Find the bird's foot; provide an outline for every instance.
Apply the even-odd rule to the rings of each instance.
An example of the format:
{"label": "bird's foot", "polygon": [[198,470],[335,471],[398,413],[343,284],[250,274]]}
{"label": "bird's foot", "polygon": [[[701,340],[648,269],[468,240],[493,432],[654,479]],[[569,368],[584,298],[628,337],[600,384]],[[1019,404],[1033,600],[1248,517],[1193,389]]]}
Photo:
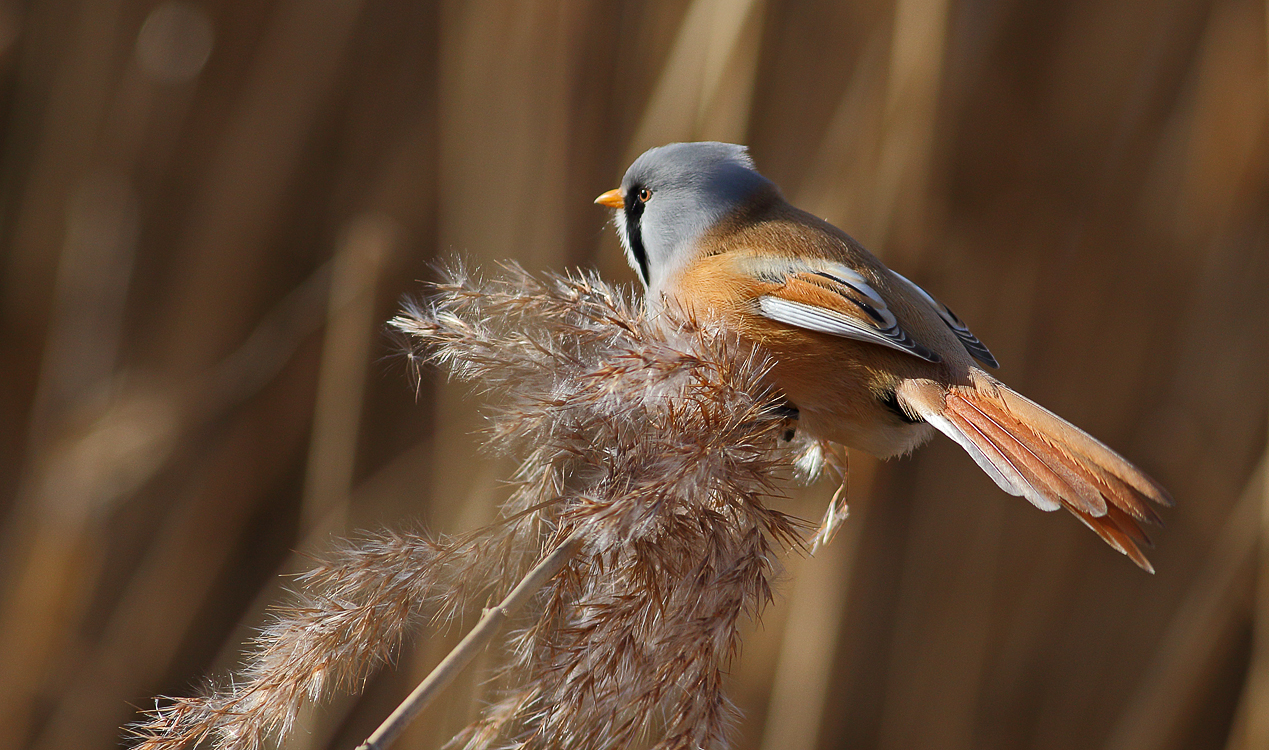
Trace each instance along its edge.
{"label": "bird's foot", "polygon": [[783,430],[781,433],[781,439],[786,442],[790,442],[796,434],[796,429],[800,414],[798,408],[790,402],[784,401],[772,406],[772,412],[783,419]]}

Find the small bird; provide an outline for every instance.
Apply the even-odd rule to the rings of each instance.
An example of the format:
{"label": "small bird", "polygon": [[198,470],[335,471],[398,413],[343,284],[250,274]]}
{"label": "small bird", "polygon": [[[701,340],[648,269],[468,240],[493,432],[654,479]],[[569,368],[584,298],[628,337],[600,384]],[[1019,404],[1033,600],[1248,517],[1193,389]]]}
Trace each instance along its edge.
{"label": "small bird", "polygon": [[1005,493],[1023,497],[1045,512],[1065,508],[1147,572],[1154,570],[1137,545],[1152,546],[1141,524],[1160,524],[1151,502],[1170,507],[1171,497],[1158,483],[1093,437],[1002,384],[983,369],[999,367],[993,355],[950,309],[912,281],[890,269],[843,231],[788,203],[774,184],[758,173],[744,146],[713,142],[671,144],[646,151],[628,168],[619,188],[601,194],[594,203],[616,210],[615,223],[629,262],[645,286],[650,310],[669,304],[697,319],[714,321],[765,351],[772,361],[769,379],[808,434],[885,458],[908,453],[939,431],[959,444]]}

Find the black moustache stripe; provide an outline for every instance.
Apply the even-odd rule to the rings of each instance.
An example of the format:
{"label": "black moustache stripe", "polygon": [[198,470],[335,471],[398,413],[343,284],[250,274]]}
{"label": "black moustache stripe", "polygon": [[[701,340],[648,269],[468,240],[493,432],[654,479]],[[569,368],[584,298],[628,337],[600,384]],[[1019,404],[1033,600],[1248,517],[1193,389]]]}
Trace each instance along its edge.
{"label": "black moustache stripe", "polygon": [[650,279],[646,249],[643,243],[641,235],[641,220],[645,205],[637,199],[638,190],[632,189],[627,192],[625,199],[626,231],[631,252],[638,264],[640,273],[646,286],[650,284]]}

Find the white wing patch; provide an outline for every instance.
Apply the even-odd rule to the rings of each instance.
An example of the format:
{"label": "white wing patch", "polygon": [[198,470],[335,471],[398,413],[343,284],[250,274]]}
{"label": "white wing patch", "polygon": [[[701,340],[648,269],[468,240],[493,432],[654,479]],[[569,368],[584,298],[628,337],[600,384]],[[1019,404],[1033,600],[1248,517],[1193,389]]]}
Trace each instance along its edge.
{"label": "white wing patch", "polygon": [[[843,264],[832,262],[817,263],[820,272],[832,277],[838,282],[850,286],[861,293],[880,309],[886,309],[886,304],[883,298],[877,293],[863,276],[853,269]],[[811,272],[817,272],[813,268]]]}
{"label": "white wing patch", "polygon": [[[884,331],[862,320],[831,309],[768,295],[758,299],[759,307],[764,316],[776,321],[802,328],[851,339],[879,344],[936,363],[942,360],[937,355],[915,342],[894,324]],[[886,309],[885,313],[892,322],[894,317]]]}
{"label": "white wing patch", "polygon": [[845,309],[834,309],[773,294],[761,296],[758,300],[760,312],[767,318],[793,326],[850,339],[879,344],[934,363],[943,361],[940,356],[916,341],[901,326],[883,298],[864,275],[843,264],[826,260],[808,262],[791,259],[755,258],[747,264],[746,271],[771,284],[785,285],[795,276],[802,283],[809,283],[838,296],[850,305]]}
{"label": "white wing patch", "polygon": [[947,326],[952,330],[969,354],[976,360],[985,365],[994,369],[999,367],[998,362],[991,353],[956,315],[945,305],[935,299],[921,287],[900,274],[892,271],[893,275],[906,284],[933,307]]}

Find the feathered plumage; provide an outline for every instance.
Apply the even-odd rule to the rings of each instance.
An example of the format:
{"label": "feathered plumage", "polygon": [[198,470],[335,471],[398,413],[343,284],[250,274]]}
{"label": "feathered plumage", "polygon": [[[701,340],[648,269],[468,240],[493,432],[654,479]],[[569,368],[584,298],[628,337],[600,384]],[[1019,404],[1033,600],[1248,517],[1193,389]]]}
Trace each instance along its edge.
{"label": "feathered plumage", "polygon": [[630,167],[619,190],[603,195],[598,202],[620,209],[619,228],[631,259],[641,267],[651,309],[674,307],[701,319],[716,320],[758,346],[773,361],[769,381],[798,411],[800,428],[815,436],[885,457],[905,454],[939,431],[959,443],[1005,492],[1024,497],[1043,510],[1067,509],[1142,568],[1153,570],[1137,545],[1150,544],[1142,525],[1159,522],[1149,503],[1171,504],[1166,491],[1133,465],[1084,432],[1008,388],[981,369],[998,367],[995,357],[959,317],[920,286],[889,269],[843,231],[788,204],[774,185],[759,175],[741,147],[707,144],[674,144],[647,152]]}

